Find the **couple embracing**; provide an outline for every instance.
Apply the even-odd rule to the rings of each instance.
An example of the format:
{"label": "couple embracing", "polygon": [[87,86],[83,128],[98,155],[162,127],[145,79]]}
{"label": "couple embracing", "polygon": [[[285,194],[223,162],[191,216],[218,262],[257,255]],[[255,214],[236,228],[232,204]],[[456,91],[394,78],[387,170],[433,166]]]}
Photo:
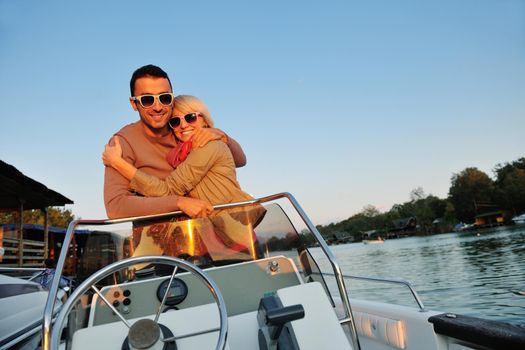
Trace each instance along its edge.
{"label": "couple embracing", "polygon": [[[180,210],[192,218],[203,218],[208,217],[221,234],[218,239],[231,245],[237,246],[246,240],[224,227],[224,216],[217,225],[212,205],[223,203],[229,203],[253,199],[250,195],[242,191],[236,177],[235,168],[246,165],[246,157],[239,144],[219,129],[214,128],[214,122],[206,105],[196,97],[187,95],[174,96],[169,76],[159,67],[147,64],[134,72],[130,81],[130,102],[133,109],[139,113],[140,120],[124,127],[113,136],[103,153],[103,161],[106,166],[104,185],[104,199],[108,218],[115,218],[148,215]],[[259,222],[265,212],[263,208],[256,206],[250,209],[247,215]],[[235,224],[241,224],[245,221],[232,213],[228,218]]]}

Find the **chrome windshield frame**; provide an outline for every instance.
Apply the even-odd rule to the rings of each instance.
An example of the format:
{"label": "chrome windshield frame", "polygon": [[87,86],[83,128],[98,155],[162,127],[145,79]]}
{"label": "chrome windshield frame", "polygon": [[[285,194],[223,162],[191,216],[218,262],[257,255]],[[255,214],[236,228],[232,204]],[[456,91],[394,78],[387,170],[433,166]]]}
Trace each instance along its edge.
{"label": "chrome windshield frame", "polygon": [[[215,205],[213,209],[220,209],[244,206],[255,204],[260,204],[281,199],[287,199],[297,212],[305,225],[313,235],[322,250],[327,257],[333,270],[343,306],[346,315],[343,319],[344,323],[348,323],[352,337],[353,349],[357,350],[361,349],[353,316],[342,272],[335,256],[315,226],[308,217],[293,195],[287,192],[283,192],[277,194],[245,201],[225,204]],[[91,220],[78,220],[72,221],[69,225],[65,235],[60,254],[56,267],[56,273],[51,285],[47,301],[45,306],[42,329],[42,349],[47,350],[51,349],[50,338],[52,327],[52,321],[56,298],[58,293],[59,281],[62,274],[67,255],[68,249],[74,235],[75,228],[79,225],[88,225],[93,226],[123,223],[139,220],[159,219],[172,217],[183,214],[180,210],[175,212],[117,219]]]}

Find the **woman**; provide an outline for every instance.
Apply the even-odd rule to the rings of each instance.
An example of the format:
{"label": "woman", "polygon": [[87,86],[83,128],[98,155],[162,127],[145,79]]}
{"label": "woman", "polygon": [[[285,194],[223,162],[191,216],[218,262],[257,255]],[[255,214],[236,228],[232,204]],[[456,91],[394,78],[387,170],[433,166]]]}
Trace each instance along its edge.
{"label": "woman", "polygon": [[[130,188],[146,196],[164,196],[171,195],[188,196],[208,201],[213,204],[237,202],[252,199],[250,195],[242,191],[236,177],[235,165],[230,151],[225,143],[219,140],[212,141],[200,148],[192,149],[191,140],[194,134],[202,128],[213,127],[214,123],[209,110],[203,102],[194,96],[182,95],[174,99],[173,117],[168,121],[178,142],[177,146],[168,154],[167,160],[174,168],[173,172],[165,179],[161,179],[143,172],[124,160],[118,137],[115,137],[115,146],[106,145],[103,155],[104,164],[114,168],[130,181]],[[247,242],[246,227],[249,231],[258,224],[264,215],[265,209],[260,206],[251,206],[250,208],[234,212],[228,210],[228,215],[213,216],[212,220],[215,234],[229,247],[237,251],[249,249],[250,255],[254,255],[253,246],[253,236]],[[208,242],[208,247],[214,242]]]}

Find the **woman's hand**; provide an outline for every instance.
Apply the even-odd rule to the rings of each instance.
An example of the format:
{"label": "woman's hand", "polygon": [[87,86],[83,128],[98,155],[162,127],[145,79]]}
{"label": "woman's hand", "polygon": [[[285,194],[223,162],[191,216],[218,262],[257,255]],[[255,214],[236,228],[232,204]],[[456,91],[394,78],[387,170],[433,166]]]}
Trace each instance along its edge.
{"label": "woman's hand", "polygon": [[102,155],[102,158],[104,165],[114,167],[118,162],[123,160],[122,157],[122,150],[118,136],[114,136],[110,141],[111,144],[113,140],[114,145],[107,144]]}

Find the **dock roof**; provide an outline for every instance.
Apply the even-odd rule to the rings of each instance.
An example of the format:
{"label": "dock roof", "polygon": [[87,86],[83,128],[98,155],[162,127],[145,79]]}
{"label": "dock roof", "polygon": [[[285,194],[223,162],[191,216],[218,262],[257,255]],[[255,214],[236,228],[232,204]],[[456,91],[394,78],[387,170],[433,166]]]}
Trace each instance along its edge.
{"label": "dock roof", "polygon": [[63,206],[67,204],[73,204],[73,201],[59,193],[46,187],[45,185],[23,174],[13,166],[0,160],[0,211],[4,211],[19,210],[22,202],[24,210],[37,209],[41,209],[52,206]]}

